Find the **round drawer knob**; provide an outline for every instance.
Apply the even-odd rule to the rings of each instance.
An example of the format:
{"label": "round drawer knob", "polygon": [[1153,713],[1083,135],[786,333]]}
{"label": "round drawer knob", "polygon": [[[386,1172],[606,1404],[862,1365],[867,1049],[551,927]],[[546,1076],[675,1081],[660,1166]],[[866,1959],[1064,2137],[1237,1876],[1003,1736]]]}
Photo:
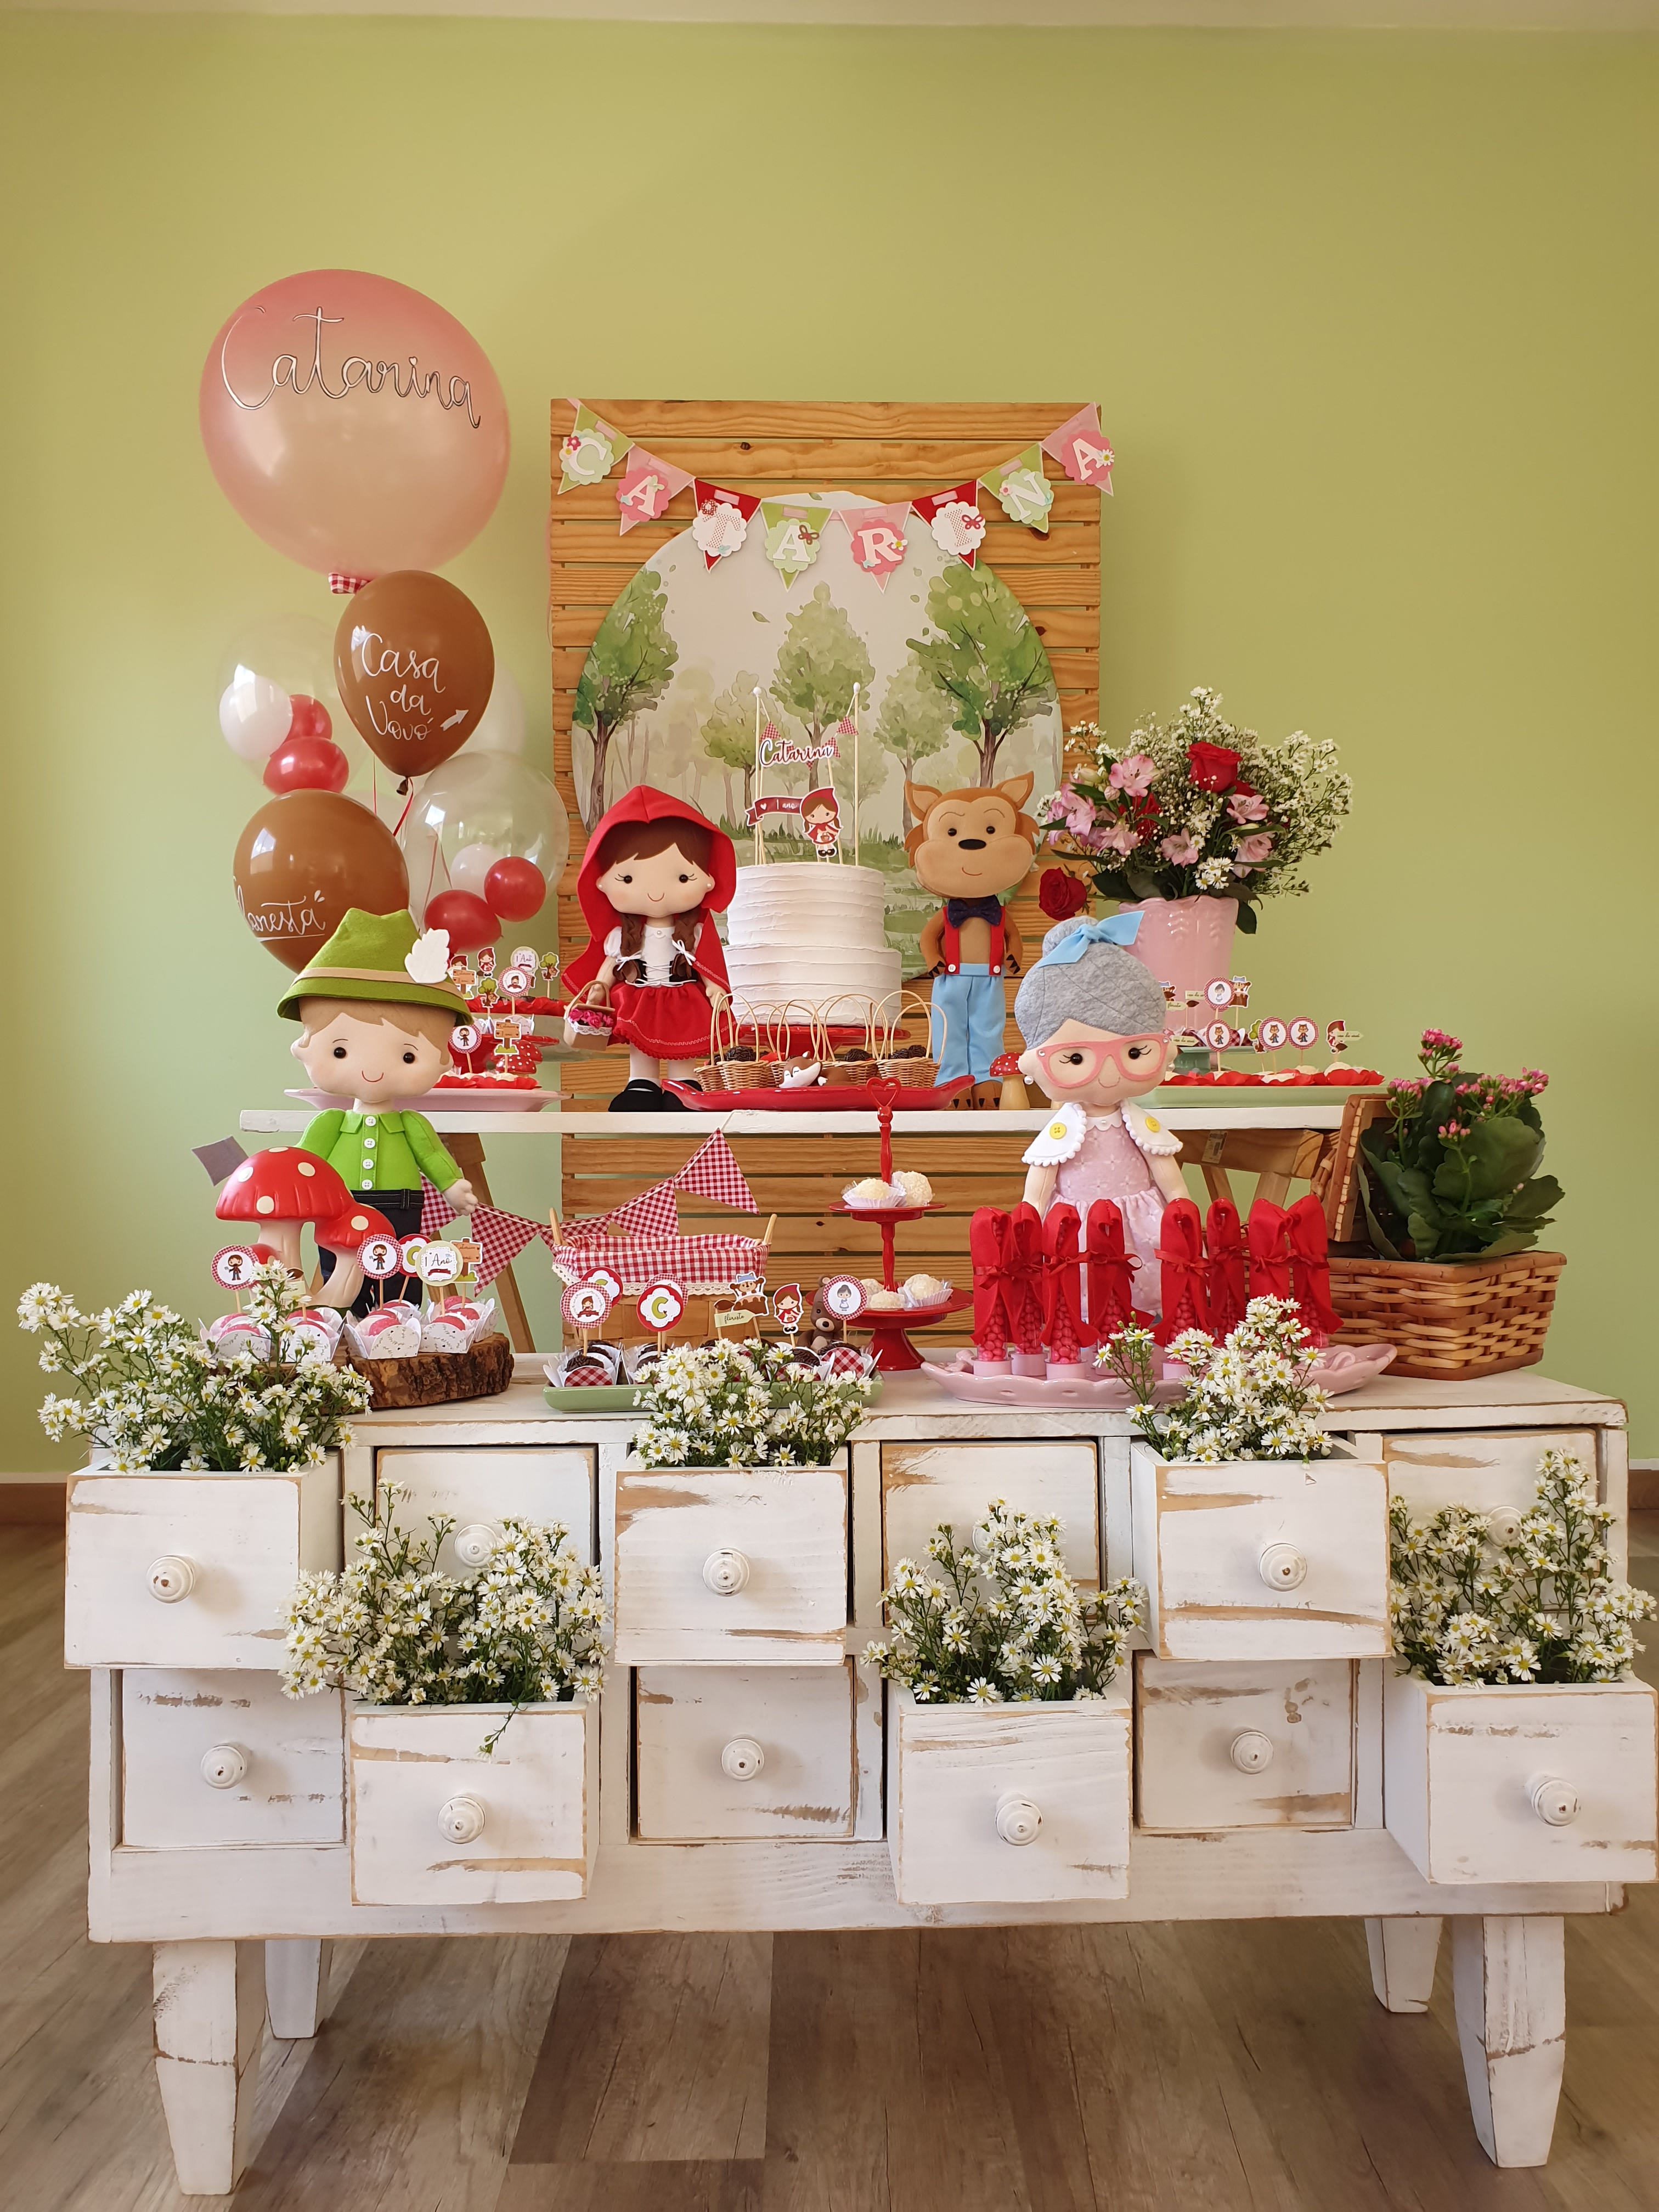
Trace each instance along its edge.
{"label": "round drawer knob", "polygon": [[762,1745],[750,1736],[741,1736],[728,1741],[722,1749],[720,1762],[725,1774],[732,1779],[745,1781],[758,1776],[764,1765],[765,1755]]}
{"label": "round drawer knob", "polygon": [[439,1812],[438,1823],[442,1837],[451,1844],[463,1844],[473,1842],[483,1833],[485,1825],[485,1808],[472,1796],[462,1796],[447,1800]]}
{"label": "round drawer knob", "polygon": [[204,1781],[214,1789],[227,1790],[234,1787],[244,1779],[247,1768],[246,1756],[240,1747],[233,1743],[222,1743],[211,1747],[202,1757],[200,1770]]}
{"label": "round drawer knob", "polygon": [[1259,1569],[1261,1579],[1273,1590],[1289,1590],[1300,1585],[1306,1577],[1307,1563],[1304,1555],[1291,1544],[1279,1542],[1267,1546],[1260,1555]]}
{"label": "round drawer knob", "polygon": [[1230,1747],[1230,1759],[1234,1766],[1243,1773],[1259,1774],[1271,1765],[1273,1756],[1273,1745],[1269,1736],[1259,1730],[1243,1730],[1234,1738]]}
{"label": "round drawer knob", "polygon": [[1570,1783],[1558,1778],[1547,1776],[1535,1778],[1529,1786],[1530,1800],[1536,1815],[1547,1825],[1557,1827],[1567,1826],[1575,1821],[1580,1810],[1580,1802],[1576,1790]]}
{"label": "round drawer knob", "polygon": [[453,1540],[455,1553],[459,1565],[469,1569],[481,1569],[485,1565],[501,1542],[503,1532],[495,1524],[474,1523],[459,1530]]}
{"label": "round drawer knob", "polygon": [[1489,1511],[1486,1516],[1488,1531],[1492,1540],[1498,1545],[1505,1546],[1514,1541],[1519,1534],[1522,1516],[1521,1510],[1513,1505],[1500,1505]]}
{"label": "round drawer knob", "polygon": [[151,1595],[160,1602],[169,1604],[178,1602],[189,1595],[195,1586],[196,1571],[191,1561],[185,1557],[170,1554],[161,1556],[153,1561],[148,1571],[148,1584]]}
{"label": "round drawer knob", "polygon": [[709,1590],[719,1596],[730,1596],[742,1590],[750,1580],[750,1564],[744,1553],[734,1549],[724,1548],[710,1553],[702,1566],[702,1579]]}
{"label": "round drawer knob", "polygon": [[1034,1802],[1015,1793],[1009,1793],[998,1801],[996,1824],[999,1834],[1004,1842],[1018,1846],[1029,1845],[1037,1838],[1042,1822],[1042,1812]]}

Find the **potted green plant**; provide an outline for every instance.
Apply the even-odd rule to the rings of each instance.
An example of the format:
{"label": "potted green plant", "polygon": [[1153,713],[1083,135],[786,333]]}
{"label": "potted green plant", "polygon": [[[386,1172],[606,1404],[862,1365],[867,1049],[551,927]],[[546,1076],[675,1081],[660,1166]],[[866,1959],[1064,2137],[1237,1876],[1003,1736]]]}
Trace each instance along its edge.
{"label": "potted green plant", "polygon": [[1537,1102],[1548,1078],[1531,1068],[1516,1076],[1478,1074],[1461,1067],[1462,1042],[1443,1030],[1429,1028],[1420,1040],[1421,1077],[1393,1079],[1386,1087],[1382,1111],[1360,1134],[1356,1173],[1370,1254],[1332,1255],[1332,1298],[1346,1321],[1344,1340],[1387,1340],[1398,1347],[1391,1371],[1404,1376],[1476,1378],[1531,1364],[1540,1357],[1565,1255],[1534,1249],[1564,1194],[1554,1176],[1539,1173],[1546,1142]]}
{"label": "potted green plant", "polygon": [[1063,1568],[1060,1521],[1015,1511],[996,1500],[964,1547],[943,1523],[927,1543],[927,1565],[901,1559],[883,1595],[893,1635],[864,1653],[890,1683],[886,1735],[889,1844],[897,1896],[903,1903],[992,1902],[1126,1895],[1127,1886],[1131,1695],[1119,1676],[1130,1632],[1144,1618],[1145,1591],[1126,1578],[1096,1594],[1081,1593]]}

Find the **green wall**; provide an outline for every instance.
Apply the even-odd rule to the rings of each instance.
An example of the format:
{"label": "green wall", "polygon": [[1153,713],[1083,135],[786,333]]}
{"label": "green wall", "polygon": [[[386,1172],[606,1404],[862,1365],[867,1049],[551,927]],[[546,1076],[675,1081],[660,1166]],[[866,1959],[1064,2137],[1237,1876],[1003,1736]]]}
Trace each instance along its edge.
{"label": "green wall", "polygon": [[[276,1102],[292,1068],[272,1010],[282,975],[236,922],[228,859],[258,787],[216,735],[215,667],[227,641],[262,611],[330,611],[325,592],[246,531],[215,488],[195,433],[199,362],[228,309],[278,274],[340,262],[386,273],[434,295],[479,337],[506,385],[518,447],[495,520],[451,573],[479,604],[545,727],[543,532],[546,404],[552,393],[949,398],[1099,395],[1121,462],[1104,520],[1103,718],[1112,727],[1209,681],[1242,721],[1337,737],[1357,781],[1356,813],[1308,899],[1271,908],[1248,961],[1267,1005],[1347,1016],[1382,1066],[1402,1070],[1424,1023],[1456,1029],[1477,1065],[1548,1066],[1551,1163],[1569,1189],[1558,1235],[1571,1257],[1547,1361],[1552,1372],[1632,1398],[1639,1450],[1659,1451],[1659,1390],[1648,1374],[1653,1079],[1655,150],[1659,46],[1607,37],[699,30],[524,21],[68,16],[2,23],[3,575],[8,1194],[3,1302],[40,1275],[101,1303],[141,1281],[190,1310],[210,1310],[210,1193],[187,1148],[233,1128],[240,1105]],[[26,1343],[5,1330],[4,1467],[49,1468]],[[500,1152],[499,1194],[536,1212],[550,1199],[548,1156],[524,1142]]]}

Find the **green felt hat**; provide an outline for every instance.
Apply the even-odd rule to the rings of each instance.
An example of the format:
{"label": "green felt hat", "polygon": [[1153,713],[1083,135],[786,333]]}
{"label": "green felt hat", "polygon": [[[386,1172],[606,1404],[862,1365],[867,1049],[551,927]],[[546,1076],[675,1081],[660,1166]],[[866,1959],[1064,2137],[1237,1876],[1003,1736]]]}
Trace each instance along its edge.
{"label": "green felt hat", "polygon": [[[459,1023],[470,1018],[467,1003],[447,981],[447,940],[443,933],[428,933],[430,945],[420,939],[411,915],[406,910],[380,915],[354,908],[348,909],[340,926],[278,1002],[279,1018],[300,1019],[301,1001],[313,998],[404,1004],[441,1008]],[[443,981],[422,981],[411,972],[411,955],[415,969],[424,974],[436,969]]]}

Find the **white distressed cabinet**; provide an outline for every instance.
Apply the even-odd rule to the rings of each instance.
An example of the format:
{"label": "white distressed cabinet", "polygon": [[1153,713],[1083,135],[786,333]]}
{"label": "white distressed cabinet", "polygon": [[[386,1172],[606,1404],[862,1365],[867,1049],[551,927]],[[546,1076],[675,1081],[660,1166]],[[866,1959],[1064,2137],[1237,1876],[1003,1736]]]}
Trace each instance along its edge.
{"label": "white distressed cabinet", "polygon": [[[365,1936],[693,1929],[892,1928],[1343,1914],[1365,1917],[1377,1997],[1392,2011],[1427,2004],[1443,1917],[1451,1916],[1460,2037],[1477,2130],[1500,2165],[1546,2155],[1563,2041],[1562,1918],[1610,1911],[1655,1868],[1654,1700],[1640,1686],[1565,1693],[1484,1692],[1459,1704],[1394,1679],[1387,1650],[1385,1508],[1391,1482],[1422,1511],[1454,1495],[1497,1511],[1527,1503],[1543,1444],[1571,1441],[1623,1522],[1624,1416],[1617,1403],[1525,1373],[1462,1387],[1381,1380],[1330,1408],[1341,1455],[1310,1467],[1163,1468],[1116,1413],[966,1407],[919,1375],[891,1376],[840,1465],[823,1470],[642,1470],[629,1459],[635,1416],[550,1411],[538,1361],[500,1398],[364,1418],[339,1468],[297,1478],[79,1477],[71,1497],[68,1638],[72,1662],[93,1668],[93,1936],[155,1945],[158,2069],[184,2186],[224,2191],[250,2156],[260,2021],[311,2028],[339,1987],[328,1961]],[[410,1492],[404,1519],[454,1518],[445,1560],[469,1571],[507,1517],[557,1518],[602,1568],[615,1617],[615,1648],[599,1704],[521,1711],[487,1755],[489,1708],[413,1712],[283,1699],[276,1679],[283,1604],[299,1567],[338,1563],[343,1498],[396,1480]],[[1153,1630],[1100,1704],[933,1708],[888,1686],[860,1655],[881,1635],[884,1579],[944,1521],[963,1539],[993,1499],[1062,1519],[1066,1564],[1083,1586],[1139,1571],[1152,1590]],[[163,1557],[191,1563],[188,1595],[153,1594],[149,1573]],[[1273,1547],[1289,1547],[1304,1571],[1273,1580]]]}

